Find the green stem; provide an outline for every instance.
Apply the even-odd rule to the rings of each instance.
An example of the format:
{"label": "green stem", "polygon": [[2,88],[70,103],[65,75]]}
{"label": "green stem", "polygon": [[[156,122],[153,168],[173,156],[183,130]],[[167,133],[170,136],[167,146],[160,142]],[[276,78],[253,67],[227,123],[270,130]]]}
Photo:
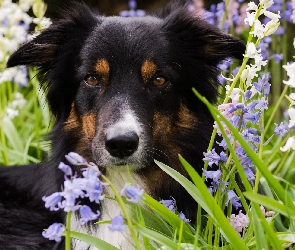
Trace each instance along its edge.
{"label": "green stem", "polygon": [[281,94],[281,95],[278,100],[269,118],[264,130],[261,135],[261,140],[263,140],[266,133],[273,121],[273,119],[283,99],[288,89],[288,85],[285,85],[285,86]]}
{"label": "green stem", "polygon": [[141,250],[141,247],[137,236],[135,232],[134,228],[132,224],[132,221],[128,213],[123,200],[119,193],[112,183],[111,182],[106,176],[102,175],[102,179],[109,184],[110,187],[114,193],[117,201],[119,205],[122,210],[123,215],[127,221],[127,224],[131,234],[131,236],[133,239],[137,250]]}
{"label": "green stem", "polygon": [[70,235],[71,229],[71,219],[72,211],[70,211],[67,213],[66,224],[66,234],[65,238],[66,236],[65,245],[65,250],[71,250],[71,233]]}

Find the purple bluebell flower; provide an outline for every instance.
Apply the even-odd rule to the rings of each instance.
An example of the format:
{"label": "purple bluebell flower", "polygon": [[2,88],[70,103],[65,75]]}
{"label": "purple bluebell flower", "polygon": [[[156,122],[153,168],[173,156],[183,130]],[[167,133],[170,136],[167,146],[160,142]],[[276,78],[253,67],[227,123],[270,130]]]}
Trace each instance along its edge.
{"label": "purple bluebell flower", "polygon": [[284,34],[285,33],[285,29],[281,26],[279,26],[277,30],[276,30],[274,34],[279,36]]}
{"label": "purple bluebell flower", "polygon": [[242,103],[237,103],[237,104],[229,108],[228,111],[230,113],[234,112],[239,109],[243,109],[244,108],[244,104]]}
{"label": "purple bluebell flower", "polygon": [[268,110],[268,100],[263,96],[262,98],[257,100],[257,106],[256,104],[255,109],[260,109],[262,111],[266,110],[267,108]]}
{"label": "purple bluebell flower", "polygon": [[125,231],[127,227],[124,223],[124,219],[123,217],[119,215],[120,216],[115,216],[112,220],[111,226],[110,224],[108,227],[111,232],[113,232],[118,231],[116,232],[121,232]]}
{"label": "purple bluebell flower", "polygon": [[251,113],[245,113],[243,117],[244,119],[250,121],[252,123],[256,123],[260,117],[261,113],[262,112],[257,112],[253,114]]}
{"label": "purple bluebell flower", "polygon": [[280,61],[282,61],[284,56],[283,53],[279,53],[281,54],[274,54],[273,57],[277,65]]}
{"label": "purple bluebell flower", "polygon": [[257,100],[255,100],[251,102],[247,105],[246,106],[244,109],[245,112],[247,112],[251,113],[255,108],[257,104]]}
{"label": "purple bluebell flower", "polygon": [[241,125],[241,117],[238,115],[234,115],[229,119],[233,126],[237,128]]}
{"label": "purple bluebell flower", "polygon": [[70,152],[67,156],[66,154],[65,157],[68,161],[70,164],[75,165],[83,165],[87,163],[86,159],[81,156],[78,154],[74,152]]}
{"label": "purple bluebell flower", "polygon": [[220,180],[221,174],[222,174],[221,170],[211,171],[203,170],[203,173],[207,181],[207,178],[211,179],[215,182],[219,182]]}
{"label": "purple bluebell flower", "polygon": [[124,10],[119,13],[120,16],[125,17],[141,17],[146,15],[146,12],[143,10],[137,9],[137,1],[135,0],[129,0],[128,3],[129,9],[131,10]]}
{"label": "purple bluebell flower", "polygon": [[91,202],[94,202],[98,204],[100,203],[100,201],[104,199],[105,195],[101,194],[103,193],[103,187],[101,183],[98,179],[98,178],[93,177],[95,178],[91,178],[87,179],[87,180],[86,184],[84,188],[85,192],[86,192],[85,197],[88,197]]}
{"label": "purple bluebell flower", "polygon": [[245,168],[244,169],[245,175],[246,175],[248,180],[250,181],[254,181],[255,179],[255,175],[251,169],[252,168],[247,167]]}
{"label": "purple bluebell flower", "polygon": [[229,59],[223,60],[220,64],[219,63],[217,67],[221,70],[227,72],[228,72],[228,70],[229,66],[233,64],[233,60],[231,58],[227,58]]}
{"label": "purple bluebell flower", "polygon": [[215,151],[215,149],[211,150],[213,151],[209,151],[206,153],[204,153],[205,158],[203,158],[203,161],[208,161],[208,164],[211,168],[213,164],[214,164],[218,165],[219,159],[220,161],[220,157]]}
{"label": "purple bluebell flower", "polygon": [[274,134],[277,135],[284,136],[288,131],[288,123],[285,122],[281,122],[280,125],[279,125],[275,123],[275,127],[276,126],[274,130]]}
{"label": "purple bluebell flower", "polygon": [[221,148],[222,146],[224,150],[227,150],[227,145],[225,139],[221,139],[223,140],[221,142],[217,142],[216,140],[216,142]]}
{"label": "purple bluebell flower", "polygon": [[80,206],[76,204],[76,199],[74,197],[70,196],[68,197],[64,200],[62,202],[61,201],[60,208],[62,208],[65,212],[76,211],[78,210]]}
{"label": "purple bluebell flower", "polygon": [[42,232],[42,236],[49,239],[50,240],[55,240],[56,242],[60,242],[61,240],[62,234],[65,230],[64,226],[59,223],[53,223],[52,226],[51,224],[47,230]]}
{"label": "purple bluebell flower", "polygon": [[97,213],[94,213],[89,206],[88,206],[85,205],[81,206],[79,210],[81,217],[80,221],[81,225],[83,225],[89,221],[95,220],[99,217],[100,213],[100,211],[97,211]]}
{"label": "purple bluebell flower", "polygon": [[251,90],[247,90],[244,94],[244,97],[247,102],[251,97],[252,95],[252,91]]}
{"label": "purple bluebell flower", "polygon": [[185,222],[189,222],[192,220],[187,219],[185,215],[184,215],[181,211],[178,215],[179,218]]}
{"label": "purple bluebell flower", "polygon": [[175,200],[161,200],[160,203],[162,204],[170,210],[175,213],[176,211],[175,204]]}
{"label": "purple bluebell flower", "polygon": [[235,70],[234,68],[232,72],[233,76],[236,76],[239,70],[240,70],[240,66],[236,67]]}
{"label": "purple bluebell flower", "polygon": [[65,164],[62,162],[60,162],[59,166],[57,167],[65,173],[65,175],[70,176],[72,175],[72,170],[70,166]]}
{"label": "purple bluebell flower", "polygon": [[137,4],[136,0],[129,0],[128,3],[129,7],[131,10],[135,10],[137,8]]}
{"label": "purple bluebell flower", "polygon": [[222,84],[225,83],[226,79],[221,75],[218,75],[218,83]]}
{"label": "purple bluebell flower", "polygon": [[134,203],[138,203],[140,199],[144,199],[143,195],[144,191],[145,190],[141,189],[139,185],[138,185],[135,187],[128,185],[126,185],[121,191],[121,197],[124,193],[125,194],[127,198],[126,200],[131,202]]}
{"label": "purple bluebell flower", "polygon": [[222,151],[220,154],[220,161],[226,162],[227,160],[227,155]]}
{"label": "purple bluebell flower", "polygon": [[233,190],[228,190],[227,195],[228,196],[227,199],[226,204],[227,206],[229,202],[237,209],[242,206],[240,202],[239,201],[240,198],[239,198]]}
{"label": "purple bluebell flower", "polygon": [[48,207],[50,211],[56,211],[60,209],[59,205],[61,201],[62,197],[60,192],[56,192],[52,194],[51,195],[46,197],[45,196],[41,199],[45,202],[45,206],[47,209]]}

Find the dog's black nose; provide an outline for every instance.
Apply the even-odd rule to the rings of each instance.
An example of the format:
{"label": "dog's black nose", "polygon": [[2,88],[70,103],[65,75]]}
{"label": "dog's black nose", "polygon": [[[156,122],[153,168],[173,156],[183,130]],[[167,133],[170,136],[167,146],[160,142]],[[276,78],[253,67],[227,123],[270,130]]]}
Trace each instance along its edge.
{"label": "dog's black nose", "polygon": [[137,134],[134,132],[130,132],[125,134],[119,135],[117,135],[114,137],[106,140],[105,145],[107,150],[110,154],[111,155],[115,157],[122,158],[127,157],[131,155],[137,150],[139,142],[139,138]]}

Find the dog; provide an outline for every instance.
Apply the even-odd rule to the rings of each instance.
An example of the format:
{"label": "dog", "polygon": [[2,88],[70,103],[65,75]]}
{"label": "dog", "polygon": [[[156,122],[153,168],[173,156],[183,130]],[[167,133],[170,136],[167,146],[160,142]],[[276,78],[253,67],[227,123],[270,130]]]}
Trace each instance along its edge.
{"label": "dog", "polygon": [[[0,168],[0,249],[11,249],[63,249],[63,243],[56,243],[42,237],[42,231],[54,222],[64,223],[65,216],[61,211],[53,212],[46,209],[41,197],[60,191],[64,179],[63,174],[57,167],[60,162],[66,162],[65,155],[71,152],[76,152],[98,165],[103,173],[120,189],[128,180],[128,174],[124,166],[128,165],[134,184],[139,184],[146,192],[157,200],[175,198],[178,209],[194,222],[197,204],[179,184],[165,173],[154,163],[154,159],[163,162],[183,175],[188,176],[178,159],[180,153],[201,175],[203,164],[203,153],[207,148],[213,128],[213,120],[207,108],[194,95],[192,91],[193,87],[212,103],[216,102],[218,94],[218,63],[229,57],[242,58],[245,48],[244,42],[223,33],[202,19],[190,13],[185,5],[171,3],[155,14],[142,17],[106,17],[98,14],[82,3],[76,3],[73,7],[63,12],[60,18],[35,38],[22,46],[8,59],[7,67],[22,65],[37,67],[43,87],[46,91],[48,103],[55,121],[52,131],[49,136],[52,147],[50,155],[46,161],[38,164]],[[101,226],[88,226],[79,228],[76,215],[71,229],[95,235],[123,249],[132,249],[124,237],[116,237]],[[106,219],[119,213],[119,207],[106,203],[100,219]],[[73,241],[73,249],[95,249],[79,241]],[[79,172],[78,167],[72,166],[73,170]]]}

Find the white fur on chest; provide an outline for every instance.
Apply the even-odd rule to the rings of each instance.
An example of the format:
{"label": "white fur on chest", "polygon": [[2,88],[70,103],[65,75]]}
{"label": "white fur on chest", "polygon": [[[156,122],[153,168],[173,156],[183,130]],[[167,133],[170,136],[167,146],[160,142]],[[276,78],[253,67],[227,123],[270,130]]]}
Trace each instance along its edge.
{"label": "white fur on chest", "polygon": [[[90,226],[82,226],[79,221],[79,217],[73,214],[71,228],[72,230],[88,234],[94,236],[107,242],[117,247],[117,248],[125,250],[134,249],[133,242],[129,234],[128,227],[124,233],[118,232],[111,232],[108,228],[109,224],[103,224]],[[139,184],[141,188],[143,188],[145,192],[149,191],[145,189],[145,185],[142,179],[138,175],[131,172],[129,174],[125,167],[121,170],[110,168],[106,174],[116,188],[119,192],[122,190],[126,183],[130,183],[133,185]],[[121,209],[116,201],[108,199],[105,199],[102,203],[102,212],[99,218],[100,221],[109,220],[118,215],[122,215]],[[77,250],[95,250],[98,249],[85,243],[77,240],[73,240],[72,245],[72,249]],[[113,197],[114,195],[111,189],[107,186],[104,190],[105,194]]]}

